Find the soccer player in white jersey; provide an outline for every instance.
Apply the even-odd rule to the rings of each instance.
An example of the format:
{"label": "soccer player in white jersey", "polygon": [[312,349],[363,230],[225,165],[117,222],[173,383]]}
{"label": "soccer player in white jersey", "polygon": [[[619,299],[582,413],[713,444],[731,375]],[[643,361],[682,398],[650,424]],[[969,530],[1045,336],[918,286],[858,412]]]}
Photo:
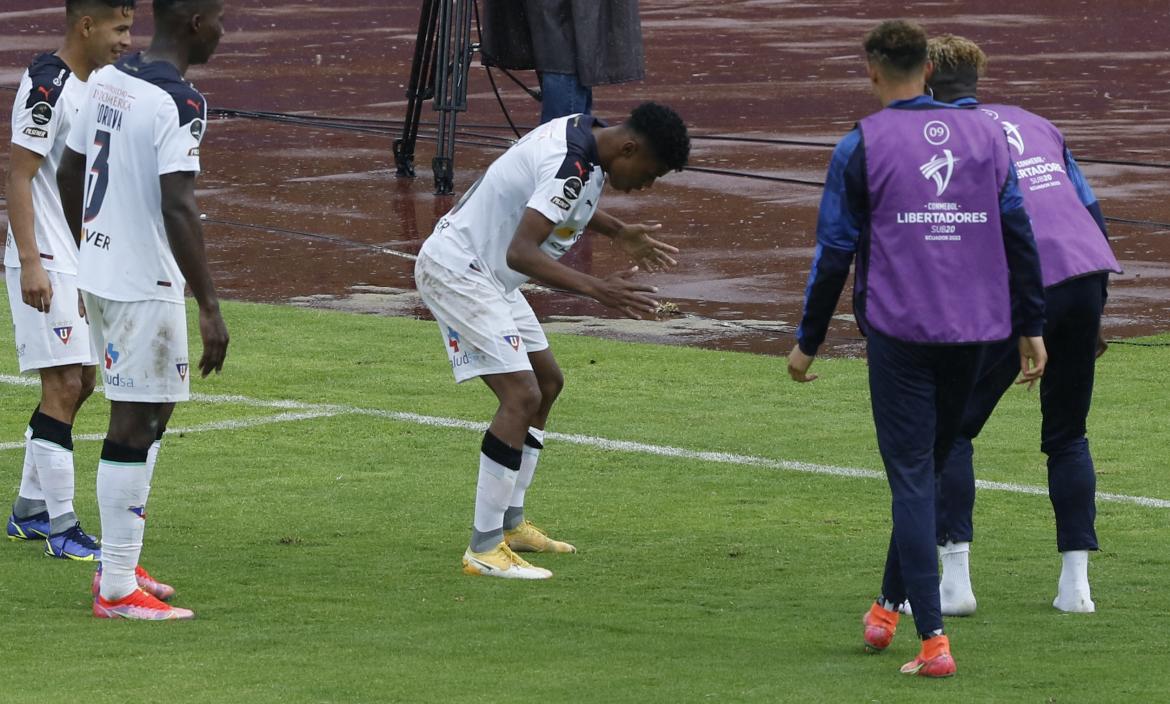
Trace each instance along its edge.
{"label": "soccer player in white jersey", "polygon": [[110,422],[98,469],[97,491],[102,527],[102,564],[96,579],[93,612],[96,617],[159,620],[193,618],[193,611],[172,607],[135,582],[142,545],[147,501],[163,432],[177,402],[189,399],[189,373],[184,291],[188,283],[198,304],[203,354],[198,366],[204,376],[222,368],[229,338],[207,264],[194,189],[207,113],[204,97],[183,77],[190,65],[207,63],[222,35],[223,0],[153,0],[155,31],[148,51],[127,56],[91,76],[88,99],[70,133],[57,178],[67,219],[80,241],[80,280],[95,349],[99,353],[105,393],[111,404]]}
{"label": "soccer player in white jersey", "polygon": [[625,223],[597,209],[604,184],[625,192],[646,188],[669,171],[683,169],[690,151],[686,125],[672,109],[648,102],[638,107],[623,124],[609,126],[587,114],[555,119],[529,133],[492,164],[452,210],[442,218],[420,251],[414,274],[421,297],[435,317],[457,382],[480,376],[497,397],[500,405],[482,441],[472,535],[462,563],[467,574],[526,579],[550,578],[551,571],[530,564],[515,552],[576,552],[575,546],[550,538],[524,517],[525,494],[533,479],[550,409],[563,385],[563,377],[535,315],[518,288],[531,278],[555,287],[581,293],[634,317],[655,311],[654,287],[630,281],[638,266],[599,278],[572,269],[556,261],[589,229],[614,239],[639,264],[652,271],[673,266],[676,249],[650,236],[660,227]]}
{"label": "soccer player in white jersey", "polygon": [[47,556],[92,562],[101,558],[98,543],[82,529],[73,508],[75,486],[72,429],[77,411],[94,388],[96,358],[90,345],[88,324],[79,313],[77,291],[78,258],[76,245],[63,215],[55,175],[75,113],[85,98],[86,82],[91,72],[116,60],[129,47],[135,0],[67,0],[65,7],[67,29],[62,47],[57,52],[38,55],[23,75],[13,107],[11,151],[7,189],[9,223],[4,262],[20,372],[40,375],[41,399],[29,422],[20,488],[6,527],[11,540],[44,542]]}

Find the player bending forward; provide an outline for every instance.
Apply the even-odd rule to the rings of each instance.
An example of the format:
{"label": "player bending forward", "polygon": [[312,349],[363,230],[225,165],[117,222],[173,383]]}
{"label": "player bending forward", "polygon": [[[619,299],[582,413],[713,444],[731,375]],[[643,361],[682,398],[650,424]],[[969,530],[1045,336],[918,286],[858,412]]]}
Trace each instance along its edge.
{"label": "player bending forward", "polygon": [[558,262],[587,228],[614,239],[638,264],[651,271],[672,267],[677,249],[649,236],[661,226],[624,223],[597,209],[604,182],[623,192],[650,187],[657,178],[686,165],[690,140],[682,120],[672,109],[648,102],[636,108],[624,123],[612,127],[589,115],[573,115],[548,122],[524,137],[492,164],[454,208],[441,219],[421,250],[414,273],[420,295],[438,322],[457,383],[480,376],[497,397],[500,405],[481,443],[473,529],[462,567],[467,574],[542,580],[553,574],[518,557],[514,552],[576,552],[575,546],[549,538],[524,517],[525,494],[533,479],[549,412],[565,382],[536,316],[518,288],[531,278],[556,287],[581,293],[634,317],[656,310],[652,287],[630,281],[638,266],[600,278],[576,271]]}

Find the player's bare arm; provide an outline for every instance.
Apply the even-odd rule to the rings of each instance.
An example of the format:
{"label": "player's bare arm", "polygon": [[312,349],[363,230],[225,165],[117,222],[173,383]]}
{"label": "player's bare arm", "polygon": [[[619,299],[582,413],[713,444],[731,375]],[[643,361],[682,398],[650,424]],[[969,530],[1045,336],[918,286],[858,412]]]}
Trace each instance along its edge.
{"label": "player's bare arm", "polygon": [[177,264],[186,279],[199,306],[200,332],[203,344],[203,354],[198,365],[203,377],[222,370],[229,341],[229,335],[221,314],[212,278],[208,267],[201,224],[195,198],[195,172],[175,172],[160,176],[163,218],[168,240]]}
{"label": "player's bare arm", "polygon": [[644,269],[651,272],[665,270],[677,265],[677,261],[671,256],[679,251],[676,247],[651,237],[651,233],[655,233],[661,229],[661,225],[637,224],[628,224],[601,210],[597,210],[588,224],[588,229],[609,237],[619,244],[631,259]]}
{"label": "player's bare arm", "polygon": [[522,217],[507,253],[507,265],[514,270],[546,284],[584,294],[607,306],[620,310],[631,318],[640,318],[642,313],[653,313],[657,307],[657,302],[645,294],[657,291],[653,286],[634,283],[628,278],[637,272],[637,267],[599,278],[577,271],[554,260],[540,250],[540,246],[548,236],[554,226],[552,222],[536,210],[527,208]]}
{"label": "player's bare arm", "polygon": [[80,248],[82,233],[82,219],[83,213],[85,156],[66,147],[58,167],[56,179],[65,217],[76,242]]}
{"label": "player's bare arm", "polygon": [[7,193],[9,220],[19,255],[21,267],[21,293],[23,302],[41,312],[49,313],[53,292],[49,278],[42,264],[35,233],[35,218],[32,191],[32,183],[44,160],[42,156],[14,143],[11,148]]}

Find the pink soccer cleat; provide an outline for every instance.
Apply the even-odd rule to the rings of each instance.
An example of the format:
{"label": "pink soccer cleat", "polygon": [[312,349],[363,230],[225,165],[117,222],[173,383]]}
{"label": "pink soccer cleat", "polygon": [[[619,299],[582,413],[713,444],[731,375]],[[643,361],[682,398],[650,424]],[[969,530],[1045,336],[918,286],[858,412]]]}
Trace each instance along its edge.
{"label": "pink soccer cleat", "polygon": [[169,606],[141,589],[137,589],[125,597],[116,601],[108,601],[99,595],[94,598],[93,615],[98,618],[154,621],[169,620],[185,620],[194,618],[194,612],[190,610]]}

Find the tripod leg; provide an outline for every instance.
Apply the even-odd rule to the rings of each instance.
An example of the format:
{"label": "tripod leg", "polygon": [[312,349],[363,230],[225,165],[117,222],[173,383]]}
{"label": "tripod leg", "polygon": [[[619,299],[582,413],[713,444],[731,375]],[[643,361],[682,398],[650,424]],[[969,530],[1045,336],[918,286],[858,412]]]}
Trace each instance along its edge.
{"label": "tripod leg", "polygon": [[407,90],[408,104],[401,137],[394,142],[394,153],[397,177],[415,177],[414,156],[418,129],[423,101],[433,93],[435,57],[435,36],[440,0],[423,0],[409,84]]}
{"label": "tripod leg", "polygon": [[437,70],[435,107],[439,114],[438,142],[433,163],[436,194],[453,194],[454,153],[457,113],[467,109],[467,83],[472,53],[471,36],[472,0],[452,0],[444,3],[443,12],[440,18],[439,66]]}

